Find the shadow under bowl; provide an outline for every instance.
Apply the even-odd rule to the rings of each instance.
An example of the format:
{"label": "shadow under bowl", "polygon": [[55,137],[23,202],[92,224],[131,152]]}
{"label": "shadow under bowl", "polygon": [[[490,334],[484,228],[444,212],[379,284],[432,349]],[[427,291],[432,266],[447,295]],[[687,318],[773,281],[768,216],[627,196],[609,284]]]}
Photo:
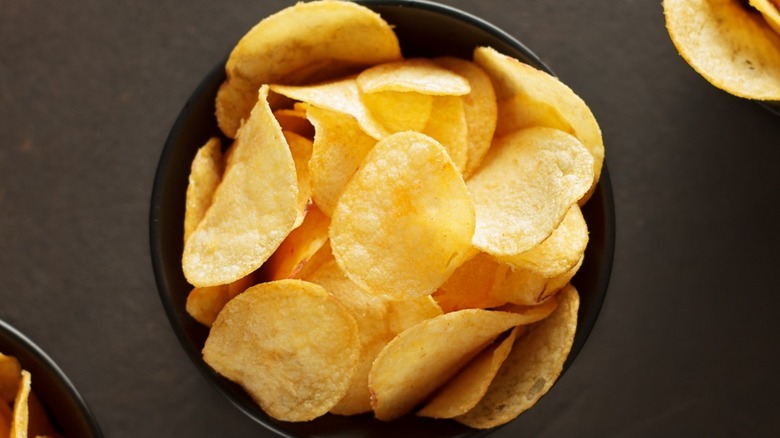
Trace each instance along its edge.
{"label": "shadow under bowl", "polygon": [[[224,60],[210,72],[196,89],[180,113],[163,148],[154,183],[150,212],[150,233],[152,261],[161,300],[174,330],[187,354],[202,373],[233,404],[251,418],[268,429],[283,437],[423,437],[430,438],[479,437],[491,432],[474,430],[453,421],[434,420],[410,416],[391,422],[381,422],[368,415],[344,417],[329,414],[306,423],[286,423],[271,418],[257,406],[242,388],[213,371],[202,359],[201,352],[209,330],[191,318],[185,310],[186,299],[191,287],[184,278],[181,266],[183,243],[184,202],[191,162],[198,148],[213,136],[223,137],[217,126],[214,114],[214,101],[218,87],[225,80]],[[552,74],[533,52],[501,29],[475,16],[448,6],[426,1],[358,1],[376,12],[395,27],[405,57],[455,56],[471,60],[474,47],[489,46],[503,53]],[[564,371],[569,368],[584,344],[596,320],[606,294],[612,266],[615,234],[614,206],[609,173],[605,164],[596,191],[582,210],[590,230],[590,240],[581,269],[572,281],[581,294],[578,327],[572,350],[564,366]],[[520,417],[534,414],[532,409]]]}

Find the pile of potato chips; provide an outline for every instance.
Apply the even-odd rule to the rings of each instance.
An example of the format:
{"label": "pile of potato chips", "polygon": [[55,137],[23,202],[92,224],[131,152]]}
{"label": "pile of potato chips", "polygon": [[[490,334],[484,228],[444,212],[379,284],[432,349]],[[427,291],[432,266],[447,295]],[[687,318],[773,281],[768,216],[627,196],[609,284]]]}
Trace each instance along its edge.
{"label": "pile of potato chips", "polygon": [[736,96],[761,101],[780,102],[780,0],[664,0],[663,5],[667,29],[672,40],[680,54],[692,68],[714,86]]}
{"label": "pile of potato chips", "polygon": [[43,406],[31,389],[31,373],[23,369],[16,358],[0,353],[0,438],[55,437],[59,436],[50,422]]}
{"label": "pile of potato chips", "polygon": [[371,413],[382,421],[411,414],[452,419],[479,429],[503,425],[533,405],[554,383],[572,346],[580,296],[569,282],[582,263],[589,232],[581,210],[597,183],[605,154],[600,129],[591,111],[573,91],[554,77],[487,47],[476,47],[471,60],[450,57],[405,59],[391,26],[371,10],[350,2],[317,1],[297,4],[263,20],[241,39],[226,63],[227,77],[216,98],[216,115],[225,137],[211,139],[194,157],[186,198],[183,272],[194,287],[187,300],[187,312],[211,330],[202,352],[205,362],[223,376],[241,385],[268,415],[283,421],[307,421],[325,414],[349,415]]}

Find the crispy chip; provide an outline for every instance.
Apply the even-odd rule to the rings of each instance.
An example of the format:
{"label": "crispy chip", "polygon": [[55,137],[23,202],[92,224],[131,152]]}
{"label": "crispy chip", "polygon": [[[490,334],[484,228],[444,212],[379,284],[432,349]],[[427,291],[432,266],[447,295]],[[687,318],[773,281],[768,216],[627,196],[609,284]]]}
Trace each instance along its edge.
{"label": "crispy chip", "polygon": [[227,79],[220,88],[216,100],[216,113],[219,126],[228,137],[235,137],[242,119],[247,119],[257,99],[256,90],[263,84],[284,82],[290,85],[313,79],[323,80],[350,69],[401,59],[401,52],[397,38],[392,29],[380,16],[366,7],[349,2],[335,1],[316,1],[296,4],[266,18],[252,28],[238,43],[232,51],[225,66]]}
{"label": "crispy chip", "polygon": [[22,369],[20,363],[15,357],[6,355],[0,353],[0,403],[12,403],[17,394]]}
{"label": "crispy chip", "polygon": [[491,295],[512,304],[528,306],[534,306],[544,302],[553,296],[570,281],[579,269],[584,259],[584,254],[571,269],[565,272],[550,278],[545,277],[533,271],[521,268],[508,268],[495,284]]}
{"label": "crispy chip", "polygon": [[343,270],[355,283],[376,294],[410,298],[430,294],[437,289],[469,255],[474,227],[474,212],[466,185],[442,146],[430,137],[414,132],[406,132],[393,135],[378,142],[365,158],[361,167],[347,185],[336,206],[330,229],[330,240],[334,256]]}
{"label": "crispy chip", "polygon": [[310,205],[302,224],[291,232],[265,264],[263,268],[266,276],[269,280],[279,280],[289,278],[299,278],[298,274],[309,261],[326,243],[328,239],[328,228],[331,220],[314,205]]}
{"label": "crispy chip", "polygon": [[497,259],[514,267],[529,270],[546,278],[554,277],[562,274],[571,269],[582,258],[589,239],[587,224],[578,205],[574,204],[567,212],[559,226],[554,230],[550,236],[540,243],[527,251],[513,256],[496,256]]}
{"label": "crispy chip", "polygon": [[253,399],[272,417],[284,421],[307,421],[326,413],[345,395],[355,369],[360,351],[360,343],[357,324],[348,309],[318,285],[298,280],[281,280],[253,286],[232,300],[225,306],[212,327],[203,350],[203,359],[220,374],[242,386]]}
{"label": "crispy chip", "polygon": [[748,10],[741,2],[734,0],[663,0],[663,6],[667,29],[671,39],[682,57],[691,67],[713,85],[736,96],[759,100],[780,101],[780,36],[776,35],[760,14]]}
{"label": "crispy chip", "polygon": [[475,407],[465,414],[454,418],[459,422],[475,428],[484,429],[495,427],[507,423],[535,404],[538,399],[544,395],[558,378],[571,348],[576,328],[579,297],[575,288],[569,285],[559,294],[560,298],[558,306],[550,316],[531,326],[525,334],[518,339],[491,384],[486,394]]}
{"label": "crispy chip", "polygon": [[290,150],[265,98],[268,89],[264,86],[260,91],[260,98],[249,120],[242,127],[238,135],[231,160],[232,164],[227,170],[214,196],[213,203],[196,229],[185,244],[183,256],[183,271],[190,284],[201,287],[226,284],[248,275],[262,265],[289,233],[296,219],[298,212],[297,204],[298,190],[295,166]]}
{"label": "crispy chip", "polygon": [[433,101],[432,114],[422,132],[436,140],[444,146],[459,172],[463,172],[468,158],[468,129],[463,97],[457,96],[436,96]]}
{"label": "crispy chip", "polygon": [[390,133],[400,132],[410,130],[422,132],[429,120],[433,109],[434,96],[411,91],[381,91],[361,95],[362,100],[372,117]]}
{"label": "crispy chip", "polygon": [[298,185],[297,215],[294,223],[293,228],[299,227],[303,221],[312,202],[311,185],[311,178],[308,164],[312,154],[312,141],[302,136],[291,131],[282,131],[288,145],[295,165]]}
{"label": "crispy chip", "polygon": [[309,164],[312,188],[312,197],[321,210],[328,215],[332,215],[337,201],[343,191],[344,187],[357,169],[367,153],[375,145],[376,140],[362,131],[356,119],[346,114],[311,106],[307,112],[307,116],[315,128],[315,133],[312,154]]}
{"label": "crispy chip", "polygon": [[400,334],[384,347],[375,360],[369,375],[369,384],[375,416],[381,420],[392,420],[409,412],[455,374],[497,336],[501,333],[516,326],[537,321],[548,315],[541,313],[520,314],[479,309],[468,309],[449,313],[418,323]]}
{"label": "crispy chip", "polygon": [[466,79],[452,71],[438,65],[430,59],[422,58],[411,58],[382,64],[366,69],[359,73],[356,80],[361,93],[370,93],[390,91],[401,92],[415,92],[428,95],[445,96],[461,96],[470,93],[470,85]]}
{"label": "crispy chip", "polygon": [[464,96],[463,100],[467,130],[468,145],[467,150],[467,158],[463,173],[466,179],[474,173],[481,163],[491,144],[497,122],[497,116],[498,112],[495,92],[489,77],[482,69],[473,62],[453,57],[443,57],[434,59],[435,63],[454,72],[468,80],[471,89],[470,93]]}
{"label": "crispy chip", "polygon": [[226,303],[237,295],[245,290],[255,282],[254,274],[250,274],[236,281],[226,285],[193,288],[187,298],[185,308],[189,315],[199,322],[209,327],[211,327],[216,318]]}
{"label": "crispy chip", "polygon": [[199,149],[192,163],[186,194],[184,228],[184,240],[186,241],[205,215],[212,202],[213,196],[221,180],[224,167],[220,139],[214,136],[203,146]]}
{"label": "crispy chip", "polygon": [[[474,62],[484,69],[491,78],[499,103],[498,124],[496,128],[496,136],[503,136],[520,129],[532,126],[545,126],[569,132],[580,140],[591,154],[594,177],[590,188],[580,201],[581,206],[589,199],[599,179],[604,159],[604,146],[600,128],[592,112],[585,102],[566,85],[553,76],[533,67],[486,47],[480,47],[474,50]],[[510,107],[505,104],[506,100],[511,100]]]}
{"label": "crispy chip", "polygon": [[749,4],[760,12],[769,26],[778,34],[780,35],[780,5],[774,0],[749,0]]}
{"label": "crispy chip", "polygon": [[451,418],[464,414],[474,407],[484,395],[501,365],[507,357],[518,334],[526,326],[516,326],[503,340],[497,341],[487,347],[451,380],[438,390],[434,397],[426,403],[424,407],[416,415],[434,418]]}
{"label": "crispy chip", "polygon": [[487,253],[498,256],[513,256],[529,250],[548,237],[559,224],[569,209],[590,187],[593,179],[592,166],[593,158],[576,138],[556,129],[541,127],[520,130],[496,140],[479,170],[467,183],[476,209],[477,223],[474,239],[474,246]]}
{"label": "crispy chip", "polygon": [[314,129],[307,117],[307,111],[303,109],[299,109],[281,108],[283,109],[278,109],[273,112],[274,116],[279,123],[283,131],[289,131],[311,140],[314,136]]}
{"label": "crispy chip", "polygon": [[498,263],[485,253],[478,253],[477,255],[457,268],[444,284],[432,295],[445,313],[468,308],[490,308],[503,305],[506,301],[493,295],[493,291],[496,286],[496,282],[503,278],[503,273],[508,267]]}
{"label": "crispy chip", "polygon": [[5,403],[0,403],[0,438],[8,438],[10,433],[11,427],[12,415],[10,407]]}
{"label": "crispy chip", "polygon": [[417,324],[425,320],[430,319],[443,314],[442,309],[430,295],[409,299],[391,299],[386,302],[387,310],[386,322],[391,332],[395,334],[400,333]]}
{"label": "crispy chip", "polygon": [[9,438],[27,438],[28,434],[29,416],[28,400],[31,392],[31,374],[25,370],[21,370],[21,379],[18,386],[18,391],[15,397],[13,408],[13,413]]}

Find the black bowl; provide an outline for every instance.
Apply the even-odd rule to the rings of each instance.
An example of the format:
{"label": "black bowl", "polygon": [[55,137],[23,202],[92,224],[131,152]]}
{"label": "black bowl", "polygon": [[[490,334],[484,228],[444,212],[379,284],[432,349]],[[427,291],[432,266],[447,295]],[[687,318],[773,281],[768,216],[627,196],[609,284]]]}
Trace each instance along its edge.
{"label": "black bowl", "polygon": [[53,425],[65,438],[99,438],[103,436],[98,424],[86,403],[69,379],[50,357],[29,339],[17,330],[0,319],[0,350],[3,354],[17,358],[23,368],[31,373],[32,390],[41,401],[45,408]]}
{"label": "black bowl", "polygon": [[[476,431],[451,421],[431,420],[411,416],[392,422],[380,422],[369,415],[346,417],[328,415],[306,423],[287,423],[274,420],[264,413],[240,387],[217,374],[202,360],[201,351],[209,330],[191,318],[185,311],[186,298],[191,288],[183,276],[181,266],[184,202],[190,164],[198,148],[212,136],[221,136],[214,115],[214,99],[218,88],[225,77],[223,61],[213,69],[196,89],[182,110],[172,129],[162,152],[154,184],[150,215],[150,231],[153,265],[161,300],[173,327],[184,349],[198,369],[238,408],[260,424],[282,436],[291,437],[419,437],[471,437],[482,436],[490,431]],[[502,30],[474,16],[451,7],[425,1],[359,1],[380,14],[395,27],[405,57],[450,55],[470,59],[474,48],[478,46],[488,46],[547,72],[552,72],[530,50]],[[613,200],[608,171],[605,165],[600,181],[592,197],[582,210],[590,228],[590,240],[583,265],[573,281],[581,295],[580,317],[573,347],[564,369],[569,367],[584,344],[596,320],[607,290],[613,257],[615,229]]]}

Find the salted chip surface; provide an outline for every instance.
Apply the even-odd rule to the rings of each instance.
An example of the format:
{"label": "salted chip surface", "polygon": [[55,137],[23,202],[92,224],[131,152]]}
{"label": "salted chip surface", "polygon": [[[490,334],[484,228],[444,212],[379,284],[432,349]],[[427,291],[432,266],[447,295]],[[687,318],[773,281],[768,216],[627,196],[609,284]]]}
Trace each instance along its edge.
{"label": "salted chip surface", "polygon": [[503,273],[508,267],[497,262],[485,253],[480,252],[457,268],[447,280],[432,296],[441,307],[443,311],[448,312],[470,308],[494,308],[506,303],[503,299],[492,294],[497,282],[503,278]]}
{"label": "salted chip surface", "polygon": [[315,127],[315,132],[312,153],[309,163],[313,199],[320,209],[329,216],[332,215],[337,201],[343,191],[346,184],[358,168],[368,152],[376,144],[376,140],[363,131],[355,118],[347,114],[311,106],[307,112],[307,117]]}
{"label": "salted chip surface", "polygon": [[474,227],[474,209],[466,185],[443,146],[429,137],[415,132],[405,132],[392,135],[378,142],[365,158],[361,166],[346,186],[335,208],[330,228],[330,242],[336,260],[350,279],[374,294],[408,298],[432,294],[469,255]]}
{"label": "salted chip surface", "polygon": [[212,205],[185,244],[182,262],[184,274],[189,283],[197,287],[212,286],[233,282],[253,272],[263,264],[285,238],[292,228],[298,215],[298,185],[295,165],[289,148],[278,123],[272,113],[266,99],[267,87],[260,88],[259,99],[248,121],[242,127],[238,134],[228,167],[215,193]]}
{"label": "salted chip surface", "polygon": [[485,429],[499,426],[512,420],[536,403],[551,387],[562,371],[563,365],[570,351],[575,334],[579,304],[579,296],[575,288],[570,285],[560,292],[558,306],[550,316],[529,327],[526,333],[517,339],[509,355],[503,363],[485,395],[475,407],[465,414],[455,417],[457,421],[474,428]]}
{"label": "salted chip surface", "polygon": [[29,416],[29,407],[28,402],[31,392],[31,373],[22,369],[17,393],[14,400],[13,406],[11,426],[9,438],[27,438],[28,434]]}
{"label": "salted chip surface", "polygon": [[544,126],[566,131],[578,138],[591,154],[594,177],[591,187],[582,199],[581,204],[588,200],[599,180],[604,159],[604,146],[601,130],[595,117],[585,102],[568,86],[550,74],[500,53],[490,47],[478,47],[474,52],[474,62],[482,68],[490,77],[494,86],[498,103],[498,123],[496,129],[496,136],[504,136],[516,130],[533,126]]}
{"label": "salted chip surface", "polygon": [[498,256],[497,259],[513,267],[526,269],[546,278],[555,277],[571,269],[582,258],[589,239],[588,228],[579,206],[575,204],[569,208],[562,221],[549,237],[529,250],[513,256]]}
{"label": "salted chip surface", "polygon": [[293,229],[299,227],[302,223],[312,202],[311,176],[308,164],[312,154],[313,145],[311,140],[295,132],[283,130],[283,134],[289,148],[295,165],[298,191],[296,218],[293,225]]}
{"label": "salted chip surface", "polygon": [[535,127],[520,130],[496,140],[480,168],[467,183],[476,209],[477,224],[473,242],[474,246],[487,253],[498,256],[513,256],[529,250],[552,234],[571,206],[579,200],[591,186],[593,179],[592,156],[575,137],[555,129],[542,127]]}
{"label": "salted chip surface", "polygon": [[434,96],[431,115],[422,131],[425,134],[435,139],[444,146],[459,172],[464,171],[468,158],[468,128],[465,109],[464,100],[461,96]]}
{"label": "salted chip surface", "polygon": [[548,278],[528,269],[508,267],[494,285],[492,296],[512,304],[527,306],[534,306],[546,301],[569,283],[581,266],[585,256],[582,256],[572,268],[561,274]]}
{"label": "salted chip surface", "polygon": [[545,317],[550,313],[532,312],[524,314],[477,309],[467,309],[449,313],[418,323],[400,334],[387,344],[374,361],[369,377],[369,384],[375,416],[381,420],[392,420],[409,412],[458,372],[468,361],[474,357],[499,334],[518,325],[531,323]]}
{"label": "salted chip surface", "polygon": [[212,328],[204,346],[203,355],[205,362],[220,374],[242,386],[253,399],[273,418],[284,421],[307,421],[326,413],[345,395],[355,369],[360,351],[360,343],[357,324],[348,309],[319,285],[299,280],[282,280],[253,286],[229,302],[220,313]]}
{"label": "salted chip surface", "polygon": [[525,326],[517,326],[502,340],[498,340],[484,349],[480,354],[471,361],[451,380],[443,385],[416,415],[434,418],[451,418],[464,414],[474,407],[484,395],[501,365],[508,355],[519,331],[520,333]]}
{"label": "salted chip surface", "polygon": [[387,91],[406,92],[416,92],[429,95],[464,95],[470,93],[470,85],[466,79],[454,72],[438,65],[432,60],[425,58],[411,58],[377,65],[366,69],[359,73],[357,77],[357,84],[363,94]]}
{"label": "salted chip surface", "polygon": [[289,278],[299,278],[298,275],[305,265],[324,247],[328,240],[328,228],[330,224],[330,218],[323,213],[316,205],[310,205],[301,225],[293,230],[289,234],[262,268],[266,277],[271,280],[279,280]]}
{"label": "salted chip surface", "polygon": [[491,144],[498,118],[498,108],[495,93],[490,78],[481,68],[471,61],[453,57],[440,57],[433,60],[436,64],[452,71],[466,79],[469,83],[471,91],[463,97],[467,137],[467,160],[463,170],[464,178],[468,178],[480,165]]}
{"label": "salted chip surface", "polygon": [[433,108],[434,96],[412,91],[381,91],[379,92],[365,93],[361,94],[361,98],[373,118],[390,133],[400,132],[409,130],[421,132],[430,119]]}
{"label": "salted chip surface", "polygon": [[192,163],[185,199],[184,239],[186,241],[205,215],[212,202],[214,194],[221,180],[224,169],[224,164],[221,147],[221,140],[217,137],[212,137],[197,151]]}
{"label": "salted chip surface", "polygon": [[216,100],[216,113],[219,127],[229,137],[234,138],[242,119],[247,119],[257,97],[257,89],[263,84],[278,83],[299,84],[305,81],[323,80],[353,69],[401,59],[401,53],[398,40],[391,26],[376,13],[365,7],[351,2],[341,1],[315,1],[297,3],[262,20],[243,36],[231,52],[225,67],[227,78],[220,88]]}
{"label": "salted chip surface", "polygon": [[227,302],[234,297],[245,290],[255,282],[254,276],[251,274],[227,285],[224,285],[193,288],[188,295],[185,305],[185,309],[191,317],[207,327],[211,327],[219,313]]}
{"label": "salted chip surface", "polygon": [[663,7],[667,30],[672,41],[680,54],[691,67],[713,85],[736,96],[750,99],[780,101],[780,36],[774,32],[761,15],[747,10],[743,2],[732,0],[663,0]]}

